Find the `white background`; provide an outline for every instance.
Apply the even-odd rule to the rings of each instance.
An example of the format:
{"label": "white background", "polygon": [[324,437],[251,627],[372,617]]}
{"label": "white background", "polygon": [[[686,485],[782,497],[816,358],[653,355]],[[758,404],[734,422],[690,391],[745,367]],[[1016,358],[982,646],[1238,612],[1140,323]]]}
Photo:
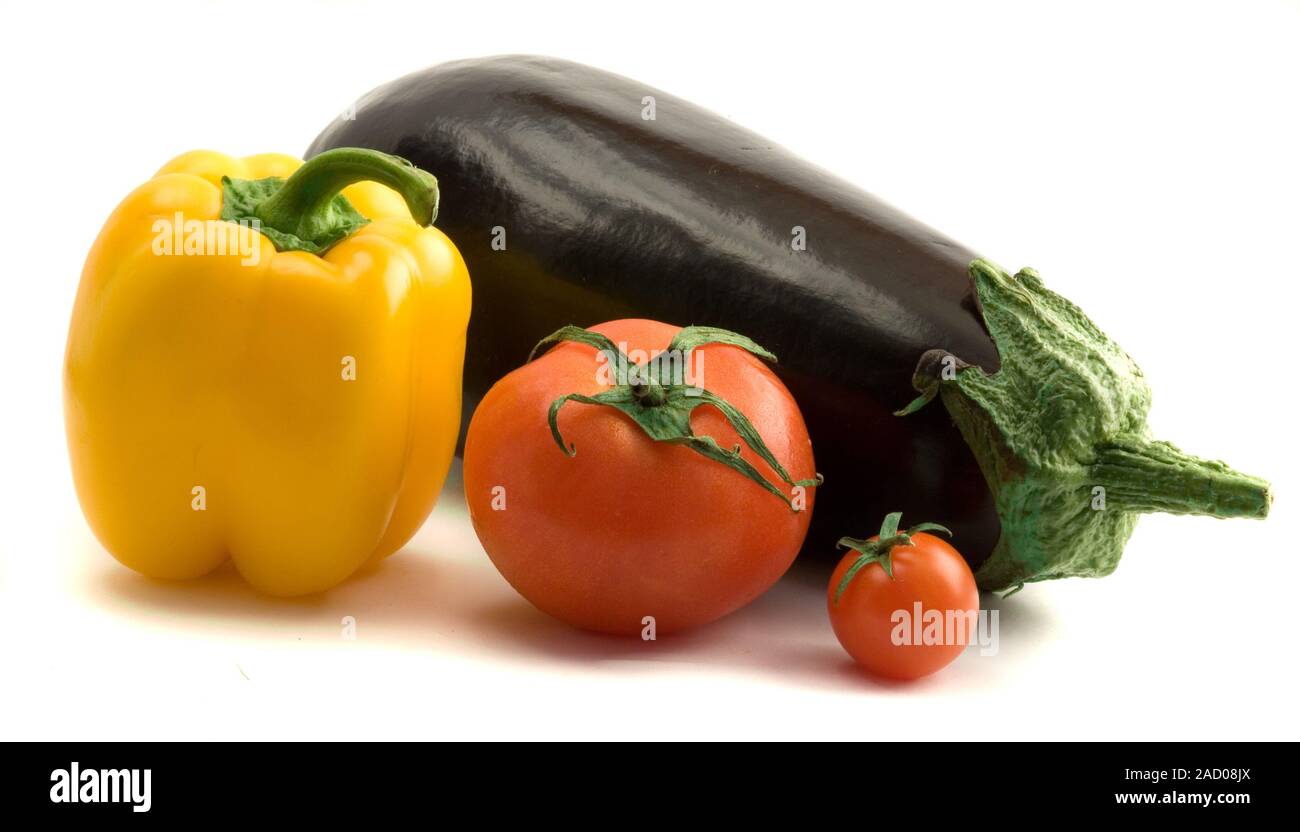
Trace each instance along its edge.
{"label": "white background", "polygon": [[[399,8],[377,3],[105,3],[62,9],[49,2],[6,7],[0,55],[4,116],[0,201],[3,262],[0,521],[0,738],[1021,738],[1297,738],[1295,610],[1300,571],[1296,521],[1295,379],[1300,191],[1300,8],[1287,2],[1011,4],[703,3],[423,3]],[[582,634],[545,618],[512,593],[476,545],[454,474],[438,511],[411,545],[382,568],[321,597],[289,602],[256,596],[228,572],[188,586],[152,583],[118,566],[91,537],[75,502],[63,438],[60,371],[68,318],[84,254],[113,205],[175,153],[204,146],[239,155],[272,150],[301,153],[320,128],[358,96],[390,78],[441,60],[508,52],[550,53],[617,71],[713,108],[884,197],[1012,269],[1028,264],[1083,307],[1141,363],[1156,392],[1152,422],[1159,436],[1275,482],[1275,513],[1266,523],[1152,516],[1142,521],[1113,577],[1032,586],[1002,603],[1000,655],[966,654],[941,674],[913,686],[882,685],[857,672],[840,651],[825,619],[823,569],[799,568],[753,606],[695,634],[649,644]],[[357,617],[357,640],[340,638],[342,616]]]}

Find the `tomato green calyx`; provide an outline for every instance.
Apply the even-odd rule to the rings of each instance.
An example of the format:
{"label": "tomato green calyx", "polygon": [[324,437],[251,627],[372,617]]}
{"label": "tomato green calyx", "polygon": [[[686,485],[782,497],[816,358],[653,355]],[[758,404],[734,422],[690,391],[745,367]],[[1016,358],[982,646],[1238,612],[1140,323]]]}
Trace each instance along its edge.
{"label": "tomato green calyx", "polygon": [[717,328],[689,326],[679,331],[666,350],[642,364],[634,364],[617,344],[604,335],[574,326],[566,326],[540,341],[529,356],[530,361],[543,349],[566,340],[594,347],[618,375],[613,385],[595,396],[573,393],[556,398],[549,408],[548,421],[554,441],[571,458],[577,449],[564,441],[558,426],[558,413],[567,402],[613,407],[631,418],[652,440],[683,445],[707,458],[732,468],[784,501],[794,511],[798,511],[791,497],[742,457],[740,444],[729,450],[722,448],[713,437],[694,434],[690,421],[691,414],[700,405],[711,405],[720,411],[745,444],[790,487],[818,487],[822,481],[821,475],[795,481],[771,452],[747,416],[724,399],[677,376],[694,348],[710,342],[737,346],[761,358],[774,361],[776,357],[743,335]]}
{"label": "tomato green calyx", "polygon": [[913,526],[904,531],[899,531],[902,512],[893,512],[885,517],[878,535],[873,539],[841,538],[837,545],[859,552],[859,556],[849,567],[836,589],[835,599],[837,603],[848,586],[862,569],[873,563],[879,563],[889,578],[893,580],[892,563],[892,552],[896,546],[911,546],[912,536],[920,532],[938,531],[952,537],[951,531],[942,525],[927,522]]}

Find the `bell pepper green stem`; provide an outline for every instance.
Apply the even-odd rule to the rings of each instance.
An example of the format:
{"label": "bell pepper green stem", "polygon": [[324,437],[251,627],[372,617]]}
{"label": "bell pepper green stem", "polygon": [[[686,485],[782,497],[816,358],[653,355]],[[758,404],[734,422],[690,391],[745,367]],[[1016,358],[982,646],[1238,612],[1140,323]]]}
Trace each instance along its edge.
{"label": "bell pepper green stem", "polygon": [[323,228],[332,222],[331,209],[335,197],[346,187],[359,181],[374,181],[392,188],[402,196],[414,220],[421,225],[431,225],[437,213],[439,194],[436,178],[397,156],[360,148],[338,148],[321,154],[306,162],[272,195],[256,207],[255,214],[263,226],[306,240],[319,238]]}

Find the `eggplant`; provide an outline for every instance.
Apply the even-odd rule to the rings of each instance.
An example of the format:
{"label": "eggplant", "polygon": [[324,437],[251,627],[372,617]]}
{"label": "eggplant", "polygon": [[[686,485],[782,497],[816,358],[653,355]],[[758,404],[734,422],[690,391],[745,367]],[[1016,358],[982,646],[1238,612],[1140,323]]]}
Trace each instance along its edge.
{"label": "eggplant", "polygon": [[[1268,513],[1268,484],[1153,442],[1144,431],[1149,392],[1132,360],[1030,271],[1010,276],[969,249],[873,196],[713,113],[630,79],[564,60],[532,56],[502,56],[445,63],[403,77],[368,93],[313,141],[307,157],[338,147],[367,147],[400,156],[437,176],[443,200],[436,224],[457,244],[470,268],[475,294],[465,371],[466,425],[474,405],[494,382],[524,361],[539,340],[562,327],[634,316],[741,331],[779,357],[777,371],[801,406],[823,477],[805,550],[834,555],[836,539],[872,528],[888,512],[947,525],[986,590],[1068,575],[1101,575],[1113,570],[1139,511],[1155,510],[1255,517]],[[945,407],[919,407],[938,396]],[[923,396],[899,416],[918,390]]]}

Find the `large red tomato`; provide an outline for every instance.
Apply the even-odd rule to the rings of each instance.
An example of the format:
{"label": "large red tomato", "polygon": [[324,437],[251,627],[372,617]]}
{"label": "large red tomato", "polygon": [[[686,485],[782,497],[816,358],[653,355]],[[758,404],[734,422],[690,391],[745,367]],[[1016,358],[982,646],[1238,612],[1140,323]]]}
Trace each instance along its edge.
{"label": "large red tomato", "polygon": [[[694,434],[712,436],[726,451],[740,445],[742,457],[798,504],[801,511],[736,470],[682,445],[652,440],[627,414],[610,407],[569,401],[558,414],[558,427],[574,456],[559,448],[548,425],[548,412],[556,398],[572,393],[593,395],[610,388],[596,349],[588,344],[564,342],[506,376],[489,391],[473,415],[464,452],[465,491],[474,528],[493,563],[516,590],[543,611],[582,628],[622,634],[678,631],[710,622],[750,602],[778,580],[798,553],[810,522],[814,488],[793,489],[741,440],[719,409],[707,404],[696,407],[689,418]],[[696,383],[745,413],[774,456],[796,481],[816,474],[809,437],[798,407],[787,389],[759,358],[736,346],[710,343],[695,347]],[[621,345],[635,362],[639,351],[652,355],[666,348],[680,328],[648,320],[619,320],[591,328]]]}

